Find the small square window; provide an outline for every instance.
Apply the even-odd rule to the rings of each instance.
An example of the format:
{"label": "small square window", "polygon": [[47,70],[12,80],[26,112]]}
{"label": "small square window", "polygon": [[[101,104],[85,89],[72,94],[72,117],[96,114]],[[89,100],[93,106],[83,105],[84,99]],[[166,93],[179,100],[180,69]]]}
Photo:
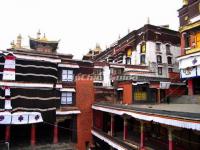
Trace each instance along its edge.
{"label": "small square window", "polygon": [[63,105],[68,104],[72,104],[73,103],[73,99],[72,92],[63,92],[61,95],[61,104],[65,104]]}
{"label": "small square window", "polygon": [[73,70],[62,70],[62,81],[73,81],[74,79],[74,77]]}

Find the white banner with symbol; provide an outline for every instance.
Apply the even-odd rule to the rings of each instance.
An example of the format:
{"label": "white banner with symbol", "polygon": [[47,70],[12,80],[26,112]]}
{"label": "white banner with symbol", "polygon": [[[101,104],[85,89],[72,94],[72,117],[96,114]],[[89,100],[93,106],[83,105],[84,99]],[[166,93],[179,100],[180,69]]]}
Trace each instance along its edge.
{"label": "white banner with symbol", "polygon": [[196,77],[197,75],[197,67],[188,67],[190,68],[182,69],[181,70],[181,78],[187,78]]}
{"label": "white banner with symbol", "polygon": [[9,112],[0,112],[0,124],[29,124],[43,122],[43,120],[42,116],[40,112],[16,112],[12,114]]}

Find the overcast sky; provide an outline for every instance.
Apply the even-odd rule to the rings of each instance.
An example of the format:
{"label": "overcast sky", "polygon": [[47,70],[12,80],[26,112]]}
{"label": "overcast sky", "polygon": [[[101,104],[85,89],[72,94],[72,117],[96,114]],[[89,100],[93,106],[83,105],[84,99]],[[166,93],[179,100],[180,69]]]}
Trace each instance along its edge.
{"label": "overcast sky", "polygon": [[29,47],[28,38],[29,35],[35,38],[37,30],[40,29],[41,33],[46,33],[46,37],[50,40],[60,40],[58,52],[73,54],[75,58],[82,58],[82,55],[87,53],[90,48],[94,48],[97,42],[99,43],[103,49],[117,40],[120,34],[122,37],[128,33],[128,29],[133,30],[142,27],[147,21],[147,17],[150,17],[150,23],[154,25],[162,25],[169,24],[171,29],[178,30],[179,23],[177,10],[182,6],[182,0],[0,0],[0,49],[5,49],[10,47],[10,42],[16,39],[16,36],[20,33],[23,38],[23,45]]}

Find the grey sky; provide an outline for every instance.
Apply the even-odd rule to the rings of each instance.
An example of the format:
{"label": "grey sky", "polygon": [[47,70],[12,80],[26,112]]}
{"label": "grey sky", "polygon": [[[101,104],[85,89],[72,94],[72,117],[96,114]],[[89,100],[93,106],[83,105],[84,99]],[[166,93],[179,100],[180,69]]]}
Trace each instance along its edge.
{"label": "grey sky", "polygon": [[147,21],[147,17],[150,16],[150,24],[159,25],[169,24],[171,29],[178,30],[179,23],[177,10],[182,6],[182,0],[0,0],[0,49],[5,49],[10,47],[10,42],[16,39],[17,34],[21,33],[23,40],[23,45],[28,46],[28,35],[35,37],[39,28],[42,33],[46,32],[46,37],[50,40],[56,40],[61,39],[58,51],[64,53],[72,53],[77,58],[82,58],[82,55],[87,53],[89,48],[94,48],[97,42],[101,45],[103,49],[111,44],[118,39],[119,34],[123,36],[128,33],[128,28],[131,30],[136,29],[144,25]]}

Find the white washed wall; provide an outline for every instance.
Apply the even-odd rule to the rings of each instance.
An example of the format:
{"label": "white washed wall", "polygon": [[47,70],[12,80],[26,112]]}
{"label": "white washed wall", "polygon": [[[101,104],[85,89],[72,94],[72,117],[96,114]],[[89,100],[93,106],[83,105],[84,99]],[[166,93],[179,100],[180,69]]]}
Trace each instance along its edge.
{"label": "white washed wall", "polygon": [[103,86],[111,86],[110,72],[110,70],[109,66],[104,66],[103,69]]}

